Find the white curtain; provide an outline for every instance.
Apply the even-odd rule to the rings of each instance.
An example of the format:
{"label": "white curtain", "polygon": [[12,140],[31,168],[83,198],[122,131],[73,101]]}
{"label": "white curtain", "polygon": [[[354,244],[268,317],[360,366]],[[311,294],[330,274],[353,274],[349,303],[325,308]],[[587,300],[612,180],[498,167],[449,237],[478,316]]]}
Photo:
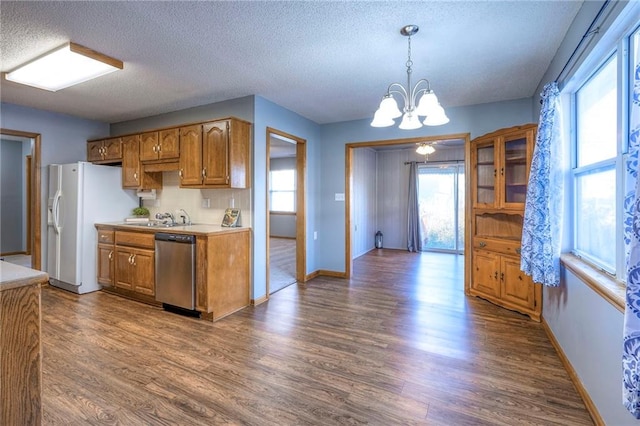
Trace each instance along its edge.
{"label": "white curtain", "polygon": [[420,228],[419,206],[418,191],[418,181],[417,166],[415,162],[411,162],[409,172],[409,184],[407,224],[408,238],[408,243],[407,247],[409,252],[415,252],[422,251],[422,242]]}
{"label": "white curtain", "polygon": [[558,286],[560,282],[560,255],[563,185],[561,164],[562,140],[559,90],[556,81],[545,85],[542,95],[543,100],[527,189],[521,246],[521,270],[532,277],[534,282],[550,286]]}
{"label": "white curtain", "polygon": [[623,363],[623,402],[626,407],[636,418],[640,419],[640,197],[635,196],[640,193],[640,179],[638,179],[638,154],[640,146],[640,63],[636,60],[640,56],[637,51],[631,58],[636,58],[633,78],[631,82],[633,86],[632,98],[630,103],[629,142],[628,157],[626,161],[626,174],[624,209],[625,209],[624,232],[625,247],[627,251],[627,277],[626,300],[624,324]]}

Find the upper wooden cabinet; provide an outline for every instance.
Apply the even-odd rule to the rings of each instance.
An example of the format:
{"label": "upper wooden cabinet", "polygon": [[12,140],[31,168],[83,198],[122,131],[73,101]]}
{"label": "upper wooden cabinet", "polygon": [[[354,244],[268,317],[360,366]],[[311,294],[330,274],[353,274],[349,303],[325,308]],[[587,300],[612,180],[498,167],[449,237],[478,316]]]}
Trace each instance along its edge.
{"label": "upper wooden cabinet", "polygon": [[162,188],[162,173],[152,173],[144,171],[140,160],[140,143],[141,135],[130,135],[122,138],[122,187],[126,189],[158,189]]}
{"label": "upper wooden cabinet", "polygon": [[250,123],[236,118],[226,118],[213,121],[157,130],[114,138],[87,142],[87,160],[99,164],[122,164],[122,187],[128,189],[162,189],[162,173],[179,170],[180,188],[237,188],[241,189],[250,187]]}
{"label": "upper wooden cabinet", "polygon": [[531,159],[536,129],[536,125],[524,125],[486,135],[472,141],[471,149],[472,179],[472,200],[474,208],[501,208],[518,210],[523,208],[526,194],[529,166]]}
{"label": "upper wooden cabinet", "polygon": [[249,139],[250,123],[235,119],[226,119],[207,123],[180,128],[180,186],[185,187],[218,188],[249,188]]}
{"label": "upper wooden cabinet", "polygon": [[144,133],[140,135],[141,140],[140,151],[140,160],[143,162],[165,160],[176,160],[180,157],[179,134],[179,130],[176,128]]}
{"label": "upper wooden cabinet", "polygon": [[100,164],[116,163],[122,161],[122,143],[121,138],[111,138],[107,139],[87,142],[87,161]]}

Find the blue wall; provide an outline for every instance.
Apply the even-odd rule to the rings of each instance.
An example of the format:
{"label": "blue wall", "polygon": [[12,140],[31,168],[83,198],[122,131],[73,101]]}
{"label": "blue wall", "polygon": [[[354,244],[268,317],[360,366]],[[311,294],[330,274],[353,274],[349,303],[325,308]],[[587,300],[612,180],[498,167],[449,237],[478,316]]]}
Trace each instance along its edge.
{"label": "blue wall", "polygon": [[316,201],[318,206],[317,214],[319,223],[318,232],[318,269],[341,272],[345,272],[345,202],[335,200],[335,193],[345,193],[345,145],[349,143],[370,141],[391,140],[424,136],[433,136],[470,133],[473,138],[501,128],[535,122],[532,111],[532,103],[530,98],[446,109],[451,122],[443,126],[431,127],[425,126],[416,130],[399,130],[397,126],[385,128],[374,128],[370,126],[370,119],[323,125],[320,154],[320,193]]}
{"label": "blue wall", "polygon": [[41,134],[41,204],[42,208],[41,213],[42,246],[41,257],[42,269],[46,270],[47,248],[47,219],[48,165],[68,163],[77,161],[86,160],[86,140],[109,136],[109,125],[105,123],[47,111],[2,102],[0,106],[0,127],[6,129]]}

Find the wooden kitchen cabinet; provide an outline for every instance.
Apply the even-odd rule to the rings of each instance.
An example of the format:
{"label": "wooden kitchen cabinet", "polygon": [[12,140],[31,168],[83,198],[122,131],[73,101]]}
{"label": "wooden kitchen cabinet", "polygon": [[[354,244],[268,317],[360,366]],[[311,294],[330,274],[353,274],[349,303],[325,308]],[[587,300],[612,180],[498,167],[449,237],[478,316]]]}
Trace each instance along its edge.
{"label": "wooden kitchen cabinet", "polygon": [[144,232],[124,231],[116,228],[114,232],[115,247],[113,257],[113,287],[103,287],[103,289],[145,302],[155,304],[155,268],[154,233]]}
{"label": "wooden kitchen cabinet", "polygon": [[143,162],[149,162],[170,160],[177,161],[180,156],[179,130],[176,128],[162,130],[144,133],[140,135],[140,160]]}
{"label": "wooden kitchen cabinet", "polygon": [[104,164],[117,163],[122,161],[122,142],[121,138],[110,138],[108,139],[92,141],[87,142],[87,161],[97,164]]}
{"label": "wooden kitchen cabinet", "polygon": [[156,172],[145,172],[141,163],[140,156],[140,135],[130,135],[122,138],[122,187],[125,189],[162,189],[162,173]]}
{"label": "wooden kitchen cabinet", "polygon": [[536,124],[530,124],[496,131],[475,139],[471,143],[470,169],[471,199],[471,254],[465,261],[470,262],[471,280],[466,289],[467,294],[480,297],[498,305],[530,316],[533,320],[540,321],[542,306],[542,292],[539,284],[534,284],[530,278],[520,271],[520,249],[527,183],[536,132]]}
{"label": "wooden kitchen cabinet", "polygon": [[98,250],[97,281],[103,286],[112,287],[114,284],[114,257],[115,253],[114,236],[114,230],[108,229],[98,228]]}
{"label": "wooden kitchen cabinet", "polygon": [[215,188],[246,188],[250,187],[249,159],[250,123],[234,118],[231,118],[180,128],[180,187]]}
{"label": "wooden kitchen cabinet", "polygon": [[214,321],[248,306],[250,302],[250,263],[251,233],[249,229],[241,228],[227,232],[211,234],[206,236],[197,236],[196,243],[196,309],[201,312],[202,318]]}

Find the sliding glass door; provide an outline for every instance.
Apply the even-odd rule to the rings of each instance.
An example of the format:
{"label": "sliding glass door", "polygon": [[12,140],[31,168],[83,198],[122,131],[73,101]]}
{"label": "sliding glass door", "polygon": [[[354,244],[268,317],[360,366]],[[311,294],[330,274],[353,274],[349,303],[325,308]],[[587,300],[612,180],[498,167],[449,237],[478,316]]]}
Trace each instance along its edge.
{"label": "sliding glass door", "polygon": [[418,165],[418,187],[421,237],[423,242],[423,250],[434,251],[443,251],[463,253],[464,247],[464,203],[465,199],[464,170],[464,164],[448,163],[435,165],[424,164]]}

